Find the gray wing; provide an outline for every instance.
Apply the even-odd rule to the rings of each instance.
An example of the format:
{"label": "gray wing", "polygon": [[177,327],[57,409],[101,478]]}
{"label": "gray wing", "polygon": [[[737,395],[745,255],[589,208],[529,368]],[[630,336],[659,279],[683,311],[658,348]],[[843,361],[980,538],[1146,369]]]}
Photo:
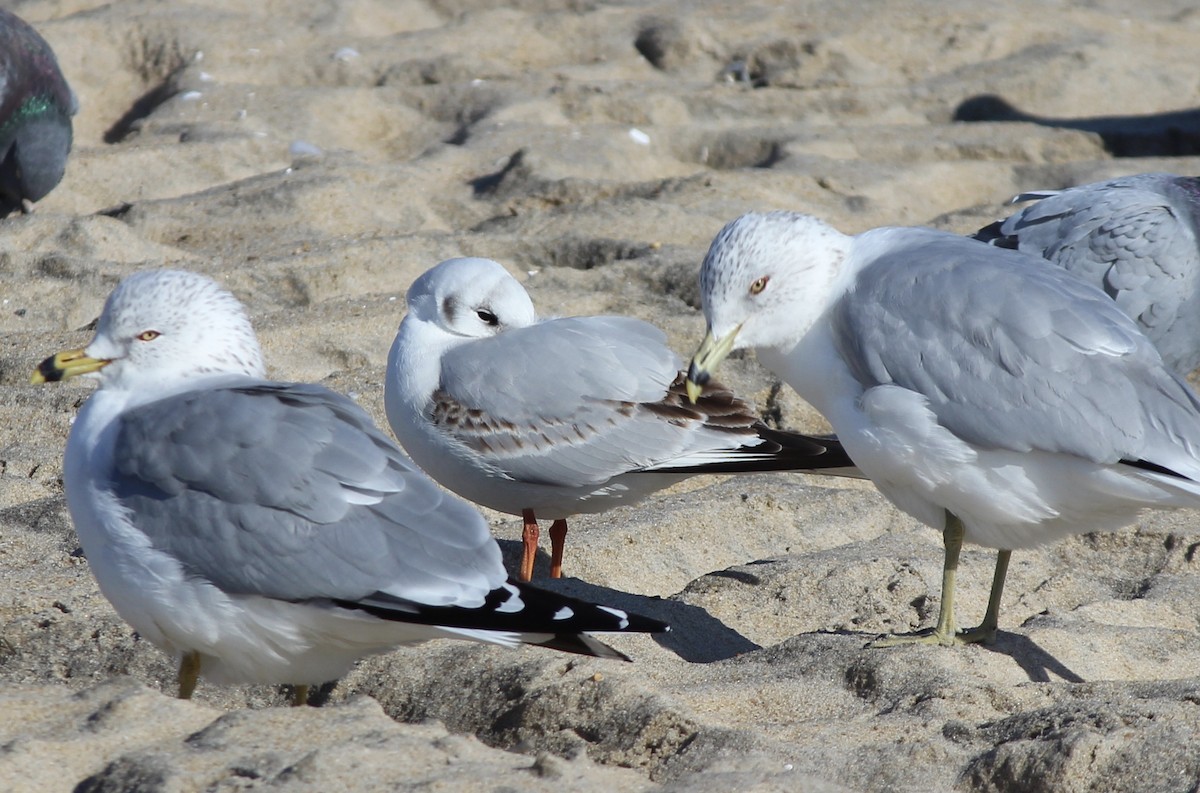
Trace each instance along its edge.
{"label": "gray wing", "polygon": [[440,490],[376,429],[368,416],[348,399],[318,386],[264,383],[183,393],[135,409],[122,415],[115,439],[112,490],[153,545],[176,557],[188,573],[207,579],[226,591],[297,601],[318,598],[357,600],[378,592],[425,604],[446,605],[477,602],[507,579],[498,548],[478,511]]}
{"label": "gray wing", "polygon": [[1097,289],[1022,253],[982,245],[973,240],[928,230],[886,229],[859,237],[882,233],[886,251],[860,272],[855,288],[834,307],[832,320],[838,350],[864,388],[893,383],[923,395],[941,424],[962,439],[985,448],[1069,453],[1100,462],[1147,460],[1180,472],[1195,472],[1194,456],[1200,444],[1199,402],[1184,382],[1162,364],[1159,354],[1115,304]]}
{"label": "gray wing", "polygon": [[1022,251],[1041,256],[1106,291],[1128,315],[1135,319],[1173,367],[1183,372],[1192,370],[1200,360],[1200,259],[1196,228],[1197,180],[1165,174],[1145,174],[1055,192],[1025,194],[1017,199],[1038,198],[1037,202],[1001,222],[1000,233]]}
{"label": "gray wing", "polygon": [[599,485],[614,476],[705,447],[736,446],[720,428],[707,427],[705,413],[668,394],[683,362],[666,346],[664,334],[652,325],[626,317],[580,317],[545,321],[533,326],[509,330],[483,342],[460,347],[443,356],[441,388],[434,395],[428,412],[437,428],[485,459],[500,474],[519,481],[567,486]]}

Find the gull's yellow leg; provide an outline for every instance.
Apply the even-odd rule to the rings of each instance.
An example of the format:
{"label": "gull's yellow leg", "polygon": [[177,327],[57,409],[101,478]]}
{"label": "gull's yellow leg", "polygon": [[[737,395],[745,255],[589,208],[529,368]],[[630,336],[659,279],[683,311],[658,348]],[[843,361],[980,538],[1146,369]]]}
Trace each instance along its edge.
{"label": "gull's yellow leg", "polygon": [[999,550],[987,610],[983,621],[978,627],[961,632],[958,636],[958,642],[963,643],[979,642],[988,643],[993,642],[998,626],[998,620],[1001,598],[1011,554],[1011,550]]}
{"label": "gull's yellow leg", "polygon": [[300,707],[308,704],[309,689],[309,685],[294,685],[292,688],[292,700],[291,705],[294,707]]}
{"label": "gull's yellow leg", "polygon": [[941,601],[937,626],[931,631],[923,631],[915,634],[891,635],[874,641],[868,646],[877,647],[886,647],[914,643],[948,646],[960,643],[954,617],[954,587],[959,558],[963,540],[964,528],[958,517],[947,511],[943,535],[944,541],[944,559]]}
{"label": "gull's yellow leg", "polygon": [[190,699],[197,685],[201,662],[200,655],[197,651],[188,651],[183,654],[180,661],[178,672],[178,699]]}

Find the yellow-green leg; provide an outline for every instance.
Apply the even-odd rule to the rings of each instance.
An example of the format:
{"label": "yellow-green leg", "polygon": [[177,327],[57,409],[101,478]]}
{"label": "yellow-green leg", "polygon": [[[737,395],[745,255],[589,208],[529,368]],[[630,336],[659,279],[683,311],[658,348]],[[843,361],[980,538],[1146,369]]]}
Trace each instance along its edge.
{"label": "yellow-green leg", "polygon": [[308,704],[309,689],[309,685],[294,685],[292,688],[292,699],[291,706],[296,707],[303,706]]}
{"label": "yellow-green leg", "polygon": [[1011,550],[999,550],[992,585],[987,608],[983,622],[977,627],[959,633],[957,638],[960,643],[967,643],[978,642],[989,643],[993,641],[998,627],[998,619],[1001,599],[1011,554]]}
{"label": "yellow-green leg", "polygon": [[913,643],[949,646],[957,644],[957,630],[954,614],[954,586],[964,531],[961,521],[947,510],[943,534],[944,544],[944,558],[941,600],[937,625],[930,631],[922,631],[915,634],[893,635],[881,638],[871,643],[872,647],[887,647]]}
{"label": "yellow-green leg", "polygon": [[201,663],[200,654],[196,651],[188,651],[183,654],[180,661],[178,672],[178,699],[191,699],[197,684]]}
{"label": "yellow-green leg", "polygon": [[943,535],[945,552],[942,586],[942,597],[937,625],[934,629],[912,634],[887,636],[872,642],[871,647],[885,647],[914,643],[947,646],[980,642],[992,642],[997,629],[1000,604],[1011,553],[1009,549],[999,551],[988,605],[984,620],[978,627],[958,632],[954,615],[954,593],[956,573],[963,540],[964,529],[960,519],[947,510]]}

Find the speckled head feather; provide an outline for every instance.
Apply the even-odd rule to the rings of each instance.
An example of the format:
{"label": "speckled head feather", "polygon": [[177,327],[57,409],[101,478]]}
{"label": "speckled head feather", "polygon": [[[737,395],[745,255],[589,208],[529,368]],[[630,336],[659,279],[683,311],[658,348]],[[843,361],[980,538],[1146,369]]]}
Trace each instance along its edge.
{"label": "speckled head feather", "polygon": [[265,371],[261,351],[244,308],[233,295],[205,276],[185,271],[157,270],[137,273],[123,280],[108,298],[94,339],[85,350],[89,356],[113,361],[97,374],[104,387],[136,387],[146,376],[161,382],[218,374],[238,374],[263,378]]}
{"label": "speckled head feather", "polygon": [[767,213],[748,213],[727,224],[716,236],[704,260],[700,274],[700,286],[705,316],[713,336],[726,337],[735,331],[738,335],[736,347],[755,347],[763,338],[760,328],[794,327],[799,335],[805,328],[792,323],[775,322],[773,318],[780,310],[794,316],[798,306],[808,305],[814,308],[813,320],[823,307],[823,300],[849,250],[850,238],[814,217],[794,212],[776,211]]}

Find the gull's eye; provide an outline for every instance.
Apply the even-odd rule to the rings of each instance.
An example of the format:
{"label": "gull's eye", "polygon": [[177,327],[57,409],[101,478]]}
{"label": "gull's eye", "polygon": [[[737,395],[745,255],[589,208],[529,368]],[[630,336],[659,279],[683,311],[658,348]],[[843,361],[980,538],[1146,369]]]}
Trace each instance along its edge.
{"label": "gull's eye", "polygon": [[485,323],[490,326],[498,326],[499,320],[495,314],[485,309],[478,309],[476,312],[477,316]]}
{"label": "gull's eye", "polygon": [[154,340],[160,336],[160,332],[153,330],[145,330],[137,336],[137,339],[148,342]]}
{"label": "gull's eye", "polygon": [[749,289],[750,295],[757,295],[764,291],[769,281],[769,276],[763,276],[758,278],[750,285]]}

